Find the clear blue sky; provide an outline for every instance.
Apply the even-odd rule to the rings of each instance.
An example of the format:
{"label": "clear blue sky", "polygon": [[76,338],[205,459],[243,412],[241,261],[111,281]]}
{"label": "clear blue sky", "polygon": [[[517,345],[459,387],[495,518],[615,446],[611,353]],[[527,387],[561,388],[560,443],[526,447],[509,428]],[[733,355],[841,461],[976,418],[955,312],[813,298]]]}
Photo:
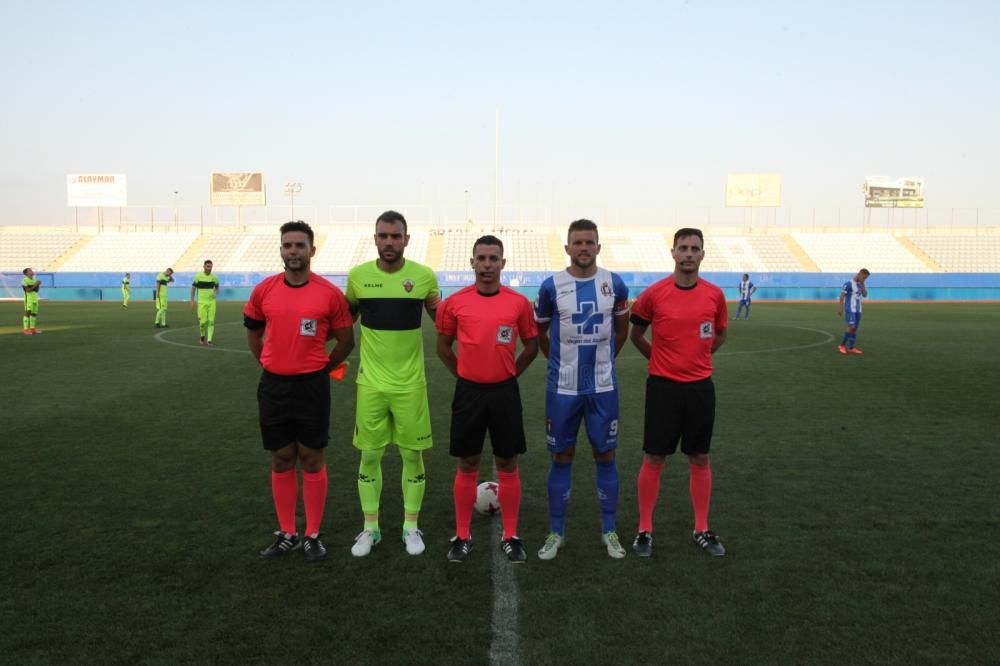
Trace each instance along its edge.
{"label": "clear blue sky", "polygon": [[316,205],[369,203],[403,208],[418,203],[462,209],[465,189],[480,214],[493,207],[494,111],[500,109],[501,196],[505,209],[551,204],[576,211],[683,206],[722,206],[727,172],[776,172],[783,176],[786,207],[861,206],[860,185],[866,175],[925,176],[928,207],[998,207],[996,189],[1000,150],[1000,2],[651,2],[647,3],[117,2],[10,2],[0,4],[0,189],[2,224],[65,221],[66,173],[126,173],[130,205],[169,204],[176,189],[183,205],[206,204],[211,171],[264,171],[272,203],[281,203],[280,185],[289,179],[303,182],[302,203]]}

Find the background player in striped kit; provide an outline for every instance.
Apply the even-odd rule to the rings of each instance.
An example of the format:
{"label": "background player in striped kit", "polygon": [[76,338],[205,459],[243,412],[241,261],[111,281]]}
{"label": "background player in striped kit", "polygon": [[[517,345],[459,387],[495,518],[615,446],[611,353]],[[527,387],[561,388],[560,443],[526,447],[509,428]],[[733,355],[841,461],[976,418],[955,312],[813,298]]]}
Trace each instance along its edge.
{"label": "background player in striped kit", "polygon": [[756,286],[751,282],[748,274],[743,274],[742,279],[738,285],[738,291],[739,299],[738,308],[734,320],[739,320],[741,313],[745,311],[745,319],[750,319],[751,300],[752,296],[757,290]]}
{"label": "background player in striped kit", "polygon": [[861,350],[856,347],[857,330],[860,324],[862,312],[862,303],[868,294],[865,282],[871,273],[863,267],[852,279],[844,283],[839,299],[838,310],[838,315],[845,316],[847,329],[838,348],[840,354],[864,354]]}
{"label": "background player in striped kit", "polygon": [[550,512],[550,533],[537,556],[544,560],[553,559],[565,542],[565,518],[572,487],[571,470],[581,418],[584,422],[596,465],[596,485],[601,513],[601,535],[609,556],[619,559],[627,555],[615,530],[620,478],[615,459],[619,421],[618,388],[614,360],[628,337],[628,288],[619,276],[596,265],[600,247],[597,225],[589,220],[581,219],[570,223],[565,250],[570,258],[570,266],[542,282],[535,306],[535,317],[539,331],[539,346],[548,359],[546,394],[546,442],[552,458],[547,484]]}

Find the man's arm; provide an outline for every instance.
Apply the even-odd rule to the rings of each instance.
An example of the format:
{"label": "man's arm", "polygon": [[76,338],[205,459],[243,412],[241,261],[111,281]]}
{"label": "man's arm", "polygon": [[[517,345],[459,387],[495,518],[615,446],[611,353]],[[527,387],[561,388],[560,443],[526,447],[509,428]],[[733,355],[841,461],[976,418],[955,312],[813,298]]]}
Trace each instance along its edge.
{"label": "man's arm", "polygon": [[846,293],[842,291],[839,298],[838,307],[838,315],[843,315],[844,304],[846,297]]}
{"label": "man's arm", "polygon": [[249,350],[259,364],[264,342],[265,327],[257,329],[247,329],[247,342]]}
{"label": "man's arm", "polygon": [[453,347],[455,336],[438,333],[437,337],[436,350],[438,356],[448,371],[456,377],[458,377],[457,368],[457,357],[454,352]]}
{"label": "man's arm", "polygon": [[616,358],[624,346],[628,337],[629,325],[629,313],[627,312],[615,316],[615,345],[614,354]]}
{"label": "man's arm", "polygon": [[330,353],[327,369],[328,371],[333,369],[340,365],[347,357],[353,349],[355,345],[353,327],[330,329],[330,337],[336,341],[334,346]]}
{"label": "man's arm", "polygon": [[724,344],[727,338],[728,328],[725,328],[720,331],[717,330],[712,344],[711,352],[714,353]]}
{"label": "man's arm", "polygon": [[432,322],[436,322],[436,314],[441,301],[439,294],[436,291],[426,298],[424,302],[424,307],[427,314]]}
{"label": "man's arm", "polygon": [[195,296],[196,288],[193,283],[190,290],[190,301],[192,309],[196,309],[196,301]]}
{"label": "man's arm", "polygon": [[518,377],[522,374],[537,356],[539,349],[539,341],[537,337],[527,339],[522,339],[522,350],[515,362],[515,368]]}
{"label": "man's arm", "polygon": [[537,345],[545,357],[548,358],[550,346],[550,339],[548,334],[550,326],[550,322],[546,321],[547,322],[535,322],[538,330]]}
{"label": "man's arm", "polygon": [[644,325],[633,323],[629,336],[633,344],[646,359],[650,359],[651,355],[651,343],[644,337],[648,328],[648,324]]}

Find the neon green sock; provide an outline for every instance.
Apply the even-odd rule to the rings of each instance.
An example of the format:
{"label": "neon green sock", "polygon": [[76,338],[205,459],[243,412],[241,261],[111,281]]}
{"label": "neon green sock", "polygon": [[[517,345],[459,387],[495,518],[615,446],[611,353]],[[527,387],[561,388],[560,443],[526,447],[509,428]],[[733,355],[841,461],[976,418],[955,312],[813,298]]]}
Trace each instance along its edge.
{"label": "neon green sock", "polygon": [[[420,512],[425,492],[425,469],[421,450],[412,450],[400,447],[399,449],[402,460],[402,486],[404,505],[404,511],[408,514],[414,515]],[[403,529],[417,529],[416,520],[404,520]]]}
{"label": "neon green sock", "polygon": [[28,316],[24,316],[23,319],[23,329],[26,330],[30,329],[30,319]]}
{"label": "neon green sock", "polygon": [[37,325],[37,315],[32,314],[29,320],[29,328],[31,329],[35,329]]}
{"label": "neon green sock", "polygon": [[[382,485],[382,477],[381,460],[385,451],[384,447],[379,449],[362,451],[358,477],[358,488],[362,511],[367,516],[378,515]],[[377,518],[373,521],[366,517],[364,528],[378,531],[378,522]]]}
{"label": "neon green sock", "polygon": [[214,320],[209,320],[206,326],[207,332],[207,340],[212,342],[214,334]]}

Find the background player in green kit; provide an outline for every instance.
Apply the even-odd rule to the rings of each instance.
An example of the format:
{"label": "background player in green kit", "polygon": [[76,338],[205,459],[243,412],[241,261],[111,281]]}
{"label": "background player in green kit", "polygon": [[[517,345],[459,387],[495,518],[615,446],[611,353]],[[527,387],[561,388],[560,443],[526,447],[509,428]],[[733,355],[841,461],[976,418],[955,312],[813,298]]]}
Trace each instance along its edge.
{"label": "background player in green kit", "polygon": [[25,268],[22,272],[24,276],[22,279],[22,289],[24,293],[24,304],[23,333],[26,335],[38,334],[39,332],[36,327],[39,305],[39,292],[41,284],[40,280],[36,279],[33,269],[29,268]]}
{"label": "background player in green kit", "polygon": [[130,296],[130,273],[126,273],[121,282],[121,289],[123,301],[122,302],[122,306],[127,309]]}
{"label": "background player in green kit", "polygon": [[203,271],[194,276],[190,296],[192,309],[196,309],[199,322],[200,344],[212,346],[213,341],[217,301],[217,295],[219,291],[219,281],[217,276],[212,274],[213,264],[212,260],[206,260],[203,265]]}
{"label": "background player in green kit", "polygon": [[154,293],[154,302],[156,309],[156,318],[154,323],[157,328],[167,328],[166,318],[168,303],[168,290],[167,285],[174,281],[172,268],[168,268],[163,272],[156,275],[156,289]]}
{"label": "background player in green kit", "polygon": [[402,482],[404,506],[403,541],[409,554],[420,555],[425,548],[417,522],[425,487],[422,451],[433,446],[427,397],[421,329],[422,309],[433,319],[440,300],[436,276],[430,268],[403,258],[404,250],[409,240],[406,219],[399,212],[387,211],[377,219],[374,238],[378,251],[379,259],[354,267],[349,273],[346,295],[354,318],[360,316],[361,336],[360,364],[357,379],[357,400],[354,444],[361,452],[358,487],[365,522],[363,530],[356,538],[351,554],[365,557],[381,539],[378,519],[382,481],[381,460],[387,445],[394,442],[399,449],[403,464]]}

